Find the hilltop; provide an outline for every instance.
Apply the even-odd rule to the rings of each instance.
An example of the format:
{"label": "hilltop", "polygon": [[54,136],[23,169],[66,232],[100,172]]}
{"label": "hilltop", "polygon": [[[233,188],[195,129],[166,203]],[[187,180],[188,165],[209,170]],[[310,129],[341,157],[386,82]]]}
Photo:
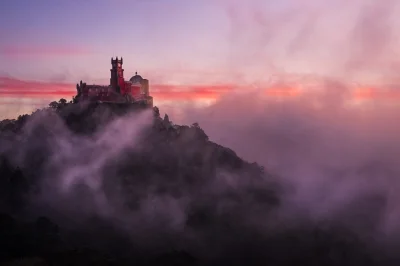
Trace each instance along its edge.
{"label": "hilltop", "polygon": [[374,265],[369,247],[352,233],[340,227],[329,224],[319,225],[308,223],[306,218],[284,224],[279,209],[283,188],[277,184],[278,179],[258,164],[245,161],[232,150],[211,141],[199,124],[175,125],[166,114],[163,119],[157,107],[147,110],[132,109],[130,105],[72,104],[63,99],[29,115],[23,115],[14,120],[0,121],[0,177],[0,212],[0,234],[3,262],[10,262],[22,257],[28,260],[25,265],[126,265],[147,265],[151,264],[164,265],[266,265],[290,265],[297,263],[320,265]]}

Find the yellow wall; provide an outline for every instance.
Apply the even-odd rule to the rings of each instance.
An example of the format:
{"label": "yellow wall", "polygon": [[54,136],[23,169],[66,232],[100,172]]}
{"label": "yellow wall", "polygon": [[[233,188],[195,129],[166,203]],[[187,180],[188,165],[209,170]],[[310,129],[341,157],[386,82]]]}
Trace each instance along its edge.
{"label": "yellow wall", "polygon": [[145,79],[142,80],[142,84],[143,92],[146,93],[144,94],[148,96],[149,94],[149,80]]}

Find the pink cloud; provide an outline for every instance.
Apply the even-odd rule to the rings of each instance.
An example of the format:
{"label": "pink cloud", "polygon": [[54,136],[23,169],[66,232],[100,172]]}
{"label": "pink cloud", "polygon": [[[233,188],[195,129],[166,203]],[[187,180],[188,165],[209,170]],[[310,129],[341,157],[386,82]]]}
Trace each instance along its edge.
{"label": "pink cloud", "polygon": [[[219,100],[226,95],[233,94],[235,95],[240,92],[248,92],[244,94],[252,94],[252,91],[246,86],[239,86],[227,83],[223,84],[201,84],[179,85],[171,85],[159,83],[151,85],[150,94],[154,97],[155,101],[177,101],[175,102],[186,101]],[[0,96],[4,97],[40,99],[57,99],[62,98],[71,99],[76,93],[75,84],[60,82],[49,82],[26,80],[22,80],[11,77],[0,77]],[[347,100],[380,101],[400,101],[400,93],[397,86],[393,87],[384,86],[376,87],[363,86],[354,89],[350,89],[349,93],[344,96]],[[269,98],[280,98],[285,97],[304,99],[308,98],[311,92],[306,88],[301,89],[301,82],[291,84],[287,83],[279,83],[267,84],[259,88],[262,96]],[[325,86],[321,84],[317,86]]]}
{"label": "pink cloud", "polygon": [[0,54],[4,56],[14,57],[17,56],[64,56],[85,55],[91,52],[89,48],[83,47],[67,45],[63,46],[57,46],[35,45],[4,45],[0,47]]}
{"label": "pink cloud", "polygon": [[32,97],[32,98],[39,97],[48,96],[71,97],[74,93],[74,84],[63,83],[59,83],[53,82],[53,83],[37,81],[26,81],[13,78],[9,77],[0,77],[0,95],[5,96],[17,96]]}
{"label": "pink cloud", "polygon": [[[159,83],[151,85],[150,93],[156,100],[181,101],[212,100],[219,100],[223,95],[248,90],[246,86],[241,87],[227,83],[225,84],[201,84],[179,85],[171,85]],[[58,82],[49,82],[22,80],[9,77],[0,77],[0,95],[5,96],[19,96],[35,98],[40,97],[47,97],[45,98],[57,97],[72,98],[76,93],[75,84]],[[265,90],[265,95],[271,97],[297,96],[299,92],[297,88],[290,88],[283,86],[267,86]]]}
{"label": "pink cloud", "polygon": [[[34,81],[26,80],[21,80],[10,77],[0,77],[0,96],[19,96],[36,98],[37,97],[59,97],[70,98],[76,94],[75,85],[71,83],[51,82]],[[163,100],[188,100],[211,99],[218,99],[222,94],[234,90],[233,86],[228,84],[220,85],[186,85],[188,86],[180,85],[153,84],[151,87],[151,94],[156,98]]]}

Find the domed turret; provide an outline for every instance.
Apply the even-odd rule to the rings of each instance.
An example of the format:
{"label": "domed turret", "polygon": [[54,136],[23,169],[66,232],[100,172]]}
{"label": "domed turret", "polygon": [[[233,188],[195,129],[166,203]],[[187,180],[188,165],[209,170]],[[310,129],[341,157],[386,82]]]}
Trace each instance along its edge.
{"label": "domed turret", "polygon": [[143,79],[140,75],[137,74],[137,72],[135,72],[135,76],[132,76],[130,79],[131,82],[134,83],[141,83]]}

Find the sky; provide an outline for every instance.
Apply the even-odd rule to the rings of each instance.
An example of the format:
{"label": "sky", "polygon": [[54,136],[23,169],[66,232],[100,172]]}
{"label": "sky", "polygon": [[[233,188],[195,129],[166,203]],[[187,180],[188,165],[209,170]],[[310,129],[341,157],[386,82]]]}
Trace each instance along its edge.
{"label": "sky", "polygon": [[400,4],[394,0],[356,0],[352,1],[304,0],[243,0],[89,0],[83,1],[15,0],[0,2],[0,105],[1,117],[11,117],[47,105],[49,101],[63,97],[70,99],[75,92],[75,84],[82,80],[90,84],[109,84],[110,57],[116,56],[123,57],[126,80],[137,72],[150,80],[150,89],[156,104],[177,108],[181,105],[197,103],[201,106],[217,100],[227,93],[249,93],[253,90],[265,90],[265,96],[283,98],[295,96],[304,91],[315,89],[328,78],[338,80],[353,89],[351,99],[367,99],[391,101],[400,97],[398,90],[400,60]]}

